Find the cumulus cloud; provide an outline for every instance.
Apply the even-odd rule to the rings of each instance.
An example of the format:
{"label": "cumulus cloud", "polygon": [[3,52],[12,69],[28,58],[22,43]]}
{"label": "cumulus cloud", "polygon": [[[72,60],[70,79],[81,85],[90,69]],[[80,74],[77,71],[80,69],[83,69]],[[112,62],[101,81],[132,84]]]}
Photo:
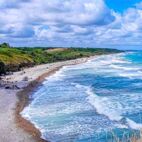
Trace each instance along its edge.
{"label": "cumulus cloud", "polygon": [[28,43],[35,45],[37,44],[50,46],[51,45],[58,46],[62,45],[67,46],[98,46],[110,44],[111,45],[120,44],[141,44],[141,34],[142,28],[141,24],[142,18],[142,14],[141,3],[135,5],[135,7],[127,9],[124,13],[117,13],[107,7],[104,0],[41,0],[10,0],[6,2],[5,0],[0,0],[0,35],[1,39],[0,41],[5,40],[10,42],[16,45],[21,45],[21,41],[25,46]]}
{"label": "cumulus cloud", "polygon": [[110,26],[109,24],[109,28],[104,32],[103,36],[103,40],[108,39],[110,39],[112,42],[112,44],[129,45],[141,45],[142,43],[142,39],[141,41],[142,35],[142,23],[141,25],[142,17],[142,10],[137,8],[128,8],[124,13],[120,15],[121,14],[117,14],[115,15],[116,19],[115,22],[113,22]]}

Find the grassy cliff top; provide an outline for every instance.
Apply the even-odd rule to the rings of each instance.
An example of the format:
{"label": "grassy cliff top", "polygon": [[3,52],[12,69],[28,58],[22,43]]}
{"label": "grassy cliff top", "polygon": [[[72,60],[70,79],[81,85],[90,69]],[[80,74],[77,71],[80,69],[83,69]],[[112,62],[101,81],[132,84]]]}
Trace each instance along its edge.
{"label": "grassy cliff top", "polygon": [[[9,46],[10,45],[5,43],[0,45],[0,74],[7,71],[16,71],[23,67],[24,67],[41,64],[54,62],[67,60],[79,58],[84,57],[89,57],[89,56],[105,54],[116,53],[120,52],[119,50],[111,49],[84,48],[12,48]],[[2,68],[4,68],[3,70],[2,72]]]}

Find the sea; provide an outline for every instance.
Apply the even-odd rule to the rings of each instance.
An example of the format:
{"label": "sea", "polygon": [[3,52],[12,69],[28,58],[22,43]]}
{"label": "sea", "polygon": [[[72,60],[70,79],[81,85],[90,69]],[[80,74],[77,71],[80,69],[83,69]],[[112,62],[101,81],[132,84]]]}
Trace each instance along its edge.
{"label": "sea", "polygon": [[46,78],[44,82],[34,91],[30,98],[31,100],[30,104],[21,112],[22,116],[33,123],[40,131],[42,135],[42,138],[51,142],[119,142],[117,141],[125,142],[129,142],[133,137],[138,138],[141,136],[142,122],[142,51],[130,51],[116,54],[104,55],[97,56],[87,61],[87,62],[75,65],[65,66],[58,71],[54,74]]}

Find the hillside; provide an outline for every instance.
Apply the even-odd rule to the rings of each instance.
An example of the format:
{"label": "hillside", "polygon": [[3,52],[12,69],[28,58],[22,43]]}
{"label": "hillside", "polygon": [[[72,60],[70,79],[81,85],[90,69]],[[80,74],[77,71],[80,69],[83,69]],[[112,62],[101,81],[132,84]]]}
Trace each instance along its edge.
{"label": "hillside", "polygon": [[60,61],[69,60],[84,57],[89,57],[89,56],[105,54],[116,53],[120,52],[120,51],[113,49],[107,49],[81,48],[40,48],[41,47],[35,48],[12,48],[9,46],[10,45],[5,43],[0,45],[0,75],[5,74],[8,72],[11,72],[20,70],[24,67],[28,67],[40,64],[42,64]]}

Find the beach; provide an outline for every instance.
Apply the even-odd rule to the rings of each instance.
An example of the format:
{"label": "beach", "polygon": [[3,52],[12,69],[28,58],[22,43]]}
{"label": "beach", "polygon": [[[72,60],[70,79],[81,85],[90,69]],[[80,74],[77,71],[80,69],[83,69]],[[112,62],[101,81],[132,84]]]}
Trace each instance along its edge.
{"label": "beach", "polygon": [[52,74],[56,71],[63,66],[71,65],[76,64],[82,63],[88,60],[88,58],[82,58],[78,59],[60,62],[48,64],[40,65],[30,68],[23,69],[22,71],[16,72],[10,75],[9,75],[2,77],[1,81],[5,82],[4,83],[0,89],[0,115],[1,113],[0,122],[1,129],[0,134],[0,138],[1,142],[44,142],[44,140],[40,139],[41,134],[39,130],[35,128],[32,124],[23,118],[21,117],[20,113],[27,104],[28,106],[29,100],[29,96],[36,87],[38,85],[44,80],[44,78]]}
{"label": "beach", "polygon": [[8,1],[4,0],[0,0],[0,142],[142,142],[142,24],[142,0],[47,0],[14,0]]}
{"label": "beach", "polygon": [[[123,54],[117,55],[97,56],[93,57],[83,58],[72,60],[53,63],[40,65],[34,67],[22,69],[22,70],[18,72],[14,72],[13,74],[4,76],[1,78],[0,97],[0,115],[1,113],[0,122],[1,129],[0,134],[0,138],[1,142],[44,142],[56,140],[56,135],[52,140],[48,138],[48,136],[43,139],[40,137],[44,135],[43,134],[37,125],[32,125],[31,121],[27,121],[27,119],[23,118],[21,114],[26,106],[30,107],[31,101],[30,96],[36,92],[40,93],[40,88],[38,92],[37,87],[41,88],[47,85],[47,91],[51,89],[46,83],[47,79],[46,78],[50,76],[50,81],[55,79],[55,86],[56,84],[56,73],[60,79],[59,71],[63,70],[62,66],[68,66],[68,67],[64,69],[69,77],[71,77],[73,72],[77,74],[84,74],[84,70],[88,71],[91,75],[97,73],[97,71],[102,71],[106,73],[110,68],[114,68],[114,72],[116,73],[119,66],[112,66],[113,63],[123,64],[124,60],[120,58]],[[90,134],[95,131],[97,133],[97,125],[102,124],[103,128],[107,130],[110,127],[114,127],[115,130],[115,125],[121,128],[123,126],[134,129],[140,129],[142,126],[127,119],[127,123],[123,125],[119,120],[113,121],[115,118],[118,119],[118,118],[114,117],[116,113],[115,109],[122,109],[120,108],[111,109],[111,102],[107,103],[108,100],[103,98],[103,96],[99,97],[95,94],[92,89],[83,85],[73,83],[69,82],[73,85],[68,85],[63,89],[65,90],[75,86],[74,93],[71,92],[66,94],[66,97],[62,96],[62,90],[60,98],[58,95],[59,94],[54,87],[54,90],[48,97],[52,100],[48,100],[49,104],[47,108],[49,113],[49,117],[56,109],[56,104],[58,108],[58,100],[65,103],[71,99],[72,104],[65,106],[65,113],[76,112],[79,117],[78,112],[79,110],[81,115],[80,117],[82,121],[80,119],[70,120],[81,123],[82,127],[73,126],[72,130],[76,132],[77,128],[79,133]],[[78,81],[83,80],[80,82],[86,83],[87,79],[95,81],[92,75],[91,77],[85,78],[76,78]],[[107,86],[111,83],[107,78],[105,79],[103,78],[98,86],[99,88],[104,82]],[[61,132],[66,132],[63,127],[55,123],[53,125],[53,129],[55,126],[55,134],[56,132],[56,128],[60,128]],[[67,132],[67,135],[62,136],[58,139],[61,140],[66,141],[69,136]],[[132,136],[131,141],[136,142],[141,142],[141,139],[137,141],[137,138]],[[55,98],[56,98],[57,102],[51,103],[53,98]],[[64,121],[66,124],[66,117],[62,117],[61,120],[65,119]],[[97,141],[99,138],[94,137],[94,141]],[[107,123],[110,125],[104,125],[108,122],[112,121],[112,123]],[[100,103],[103,109],[98,107]],[[62,109],[56,113],[62,113]],[[35,115],[40,112],[37,109]],[[52,99],[50,98],[53,93],[54,95]],[[88,125],[83,125],[86,121]],[[67,126],[71,126],[70,125],[67,121]],[[83,95],[84,91],[87,95]],[[89,133],[85,133],[87,129]],[[68,99],[67,95],[71,96]],[[93,126],[93,129],[88,128]],[[46,118],[48,119],[48,112]],[[43,115],[37,114],[41,117]],[[70,66],[71,65],[78,65],[76,66]],[[112,109],[111,113],[108,112]],[[112,60],[109,60],[111,56]],[[105,59],[105,62],[101,62]],[[44,80],[44,86],[42,83]],[[58,90],[59,85],[56,89]],[[109,65],[111,61],[111,66]],[[43,85],[40,87],[41,83]],[[112,91],[108,93],[113,93]],[[66,84],[67,82],[62,83]],[[65,101],[61,101],[62,99]],[[91,60],[88,62],[86,61]],[[103,116],[106,115],[107,117]],[[83,70],[83,72],[80,71]],[[42,99],[41,102],[42,105]]]}

